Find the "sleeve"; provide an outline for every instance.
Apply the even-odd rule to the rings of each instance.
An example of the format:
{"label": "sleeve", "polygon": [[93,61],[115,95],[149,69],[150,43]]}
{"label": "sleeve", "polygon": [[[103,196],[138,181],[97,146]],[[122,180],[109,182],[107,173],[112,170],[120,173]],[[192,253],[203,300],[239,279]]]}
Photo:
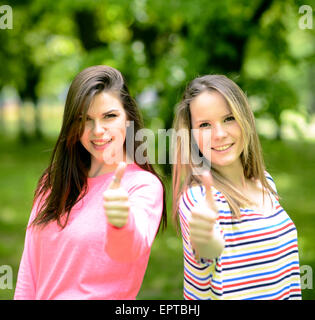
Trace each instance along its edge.
{"label": "sleeve", "polygon": [[154,240],[160,223],[163,207],[163,189],[160,181],[151,173],[141,171],[141,175],[137,174],[133,179],[132,187],[125,185],[122,179],[122,185],[128,190],[130,207],[128,222],[124,227],[120,228],[107,224],[107,233],[105,249],[109,256],[116,261],[125,262],[133,261],[150,251],[152,245]]}
{"label": "sleeve", "polygon": [[[192,264],[196,266],[196,272],[200,271],[200,266],[207,267],[214,263],[216,259],[205,259],[201,257],[197,257],[191,243],[190,238],[190,234],[188,225],[188,221],[191,215],[192,208],[202,201],[205,194],[202,186],[197,186],[192,188],[188,188],[182,195],[180,199],[179,206],[179,219],[180,223],[183,242],[184,256],[185,259],[189,260]],[[222,233],[218,221],[214,227]]]}
{"label": "sleeve", "polygon": [[25,239],[24,248],[19,268],[17,280],[14,297],[15,300],[34,300],[36,296],[35,273],[34,264],[35,260],[34,247],[33,228],[29,226],[34,219],[38,204],[36,203],[33,208],[30,217],[26,231]]}
{"label": "sleeve", "polygon": [[279,200],[279,196],[277,190],[276,185],[271,175],[266,171],[265,172],[264,171],[265,175],[265,176],[268,183],[270,187],[271,187],[275,194],[274,194],[277,200]]}
{"label": "sleeve", "polygon": [[202,300],[208,299],[211,291],[211,278],[216,266],[216,264],[219,258],[206,260],[201,258],[199,259],[196,257],[190,241],[190,234],[188,225],[188,221],[191,214],[191,209],[201,201],[203,187],[199,186],[198,187],[188,188],[181,196],[179,204],[179,217],[183,242],[184,270],[184,299]]}

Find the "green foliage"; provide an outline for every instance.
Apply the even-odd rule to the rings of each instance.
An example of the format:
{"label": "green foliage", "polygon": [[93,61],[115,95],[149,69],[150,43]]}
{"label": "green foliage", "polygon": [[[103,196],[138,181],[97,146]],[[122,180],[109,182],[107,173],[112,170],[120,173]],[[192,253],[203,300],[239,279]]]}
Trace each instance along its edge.
{"label": "green foliage", "polygon": [[[311,58],[315,48],[309,45],[314,34],[313,30],[298,30],[298,5],[293,1],[266,0],[244,1],[231,0],[213,1],[203,0],[191,1],[145,0],[69,1],[46,1],[34,0],[24,2],[20,1],[7,1],[13,7],[14,25],[13,30],[0,32],[0,40],[2,48],[0,55],[2,70],[0,77],[0,88],[8,84],[16,88],[23,102],[28,99],[34,102],[35,108],[39,100],[48,98],[65,102],[60,97],[60,93],[65,91],[73,77],[84,67],[96,64],[108,64],[121,70],[126,77],[132,92],[136,97],[149,88],[156,91],[158,98],[145,109],[155,110],[155,116],[163,120],[165,128],[171,128],[174,108],[186,83],[197,75],[209,73],[223,73],[229,75],[248,91],[249,95],[256,95],[264,101],[260,114],[267,113],[281,126],[281,112],[287,108],[301,111],[301,104],[305,105],[305,96],[308,88],[301,86],[298,93],[290,78],[281,73],[281,67],[288,64],[297,69],[303,63],[309,66],[314,62]],[[299,48],[295,47],[291,40],[293,34],[300,39]],[[152,115],[144,113],[149,126]],[[302,83],[307,75],[294,82]]]}

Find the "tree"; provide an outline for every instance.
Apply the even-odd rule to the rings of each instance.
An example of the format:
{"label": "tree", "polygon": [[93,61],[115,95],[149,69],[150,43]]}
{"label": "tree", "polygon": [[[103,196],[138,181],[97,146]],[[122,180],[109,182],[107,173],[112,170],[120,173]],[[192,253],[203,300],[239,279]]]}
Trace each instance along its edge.
{"label": "tree", "polygon": [[[268,113],[281,127],[281,112],[288,108],[297,108],[298,96],[292,86],[281,74],[281,66],[288,63],[293,66],[298,64],[300,60],[292,56],[288,44],[288,24],[283,14],[284,9],[298,12],[296,4],[292,1],[270,0],[240,1],[233,0],[211,1],[206,0],[190,1],[121,0],[93,1],[45,1],[34,0],[25,2],[19,1],[11,4],[18,19],[12,34],[1,35],[5,47],[1,57],[5,63],[7,71],[6,77],[0,77],[1,83],[10,83],[16,87],[22,99],[30,99],[37,107],[39,98],[47,93],[52,94],[52,85],[58,88],[71,80],[76,73],[85,67],[94,64],[109,64],[121,70],[125,76],[133,94],[137,97],[148,90],[154,92],[155,99],[143,109],[146,125],[150,126],[154,118],[159,118],[160,123],[167,129],[172,125],[174,107],[179,100],[186,83],[197,75],[209,73],[222,73],[228,75],[250,94],[258,95],[263,102],[259,109],[258,116]],[[73,48],[62,53],[57,46]]]}

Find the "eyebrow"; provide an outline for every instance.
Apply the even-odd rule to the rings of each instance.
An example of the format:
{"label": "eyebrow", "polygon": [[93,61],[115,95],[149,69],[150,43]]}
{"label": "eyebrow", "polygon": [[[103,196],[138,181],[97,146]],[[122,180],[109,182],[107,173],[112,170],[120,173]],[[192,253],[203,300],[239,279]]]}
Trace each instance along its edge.
{"label": "eyebrow", "polygon": [[[221,117],[222,119],[232,115],[234,114],[231,112]],[[210,120],[199,120],[197,121],[196,122],[196,123],[207,122]]]}

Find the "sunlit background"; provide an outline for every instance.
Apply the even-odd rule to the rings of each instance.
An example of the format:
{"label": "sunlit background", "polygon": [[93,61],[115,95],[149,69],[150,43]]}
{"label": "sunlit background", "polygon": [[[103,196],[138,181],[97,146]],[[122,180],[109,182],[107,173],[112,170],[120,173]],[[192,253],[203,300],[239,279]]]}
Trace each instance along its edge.
{"label": "sunlit background", "polygon": [[[313,12],[315,4],[309,1],[277,0],[107,0],[46,0],[16,0],[4,2],[12,8],[12,29],[0,29],[0,228],[0,265],[10,265],[13,270],[13,289],[0,289],[0,299],[12,299],[20,260],[24,243],[25,228],[31,208],[34,189],[42,170],[46,167],[61,124],[63,108],[69,84],[77,73],[87,66],[105,64],[117,68],[124,74],[132,94],[136,98],[144,117],[145,127],[154,130],[171,128],[174,108],[188,81],[197,76],[212,73],[225,74],[238,83],[247,94],[256,116],[257,127],[261,137],[267,169],[275,179],[282,204],[297,226],[299,238],[300,264],[315,268],[315,85],[315,40],[313,14],[310,21],[306,11],[299,10],[303,5]],[[170,219],[166,233],[160,233],[153,246],[147,271],[138,299],[183,299],[183,263],[181,239]],[[169,215],[171,215],[170,165],[156,167],[164,176],[167,187]],[[314,281],[303,276],[303,299],[315,299]]]}

